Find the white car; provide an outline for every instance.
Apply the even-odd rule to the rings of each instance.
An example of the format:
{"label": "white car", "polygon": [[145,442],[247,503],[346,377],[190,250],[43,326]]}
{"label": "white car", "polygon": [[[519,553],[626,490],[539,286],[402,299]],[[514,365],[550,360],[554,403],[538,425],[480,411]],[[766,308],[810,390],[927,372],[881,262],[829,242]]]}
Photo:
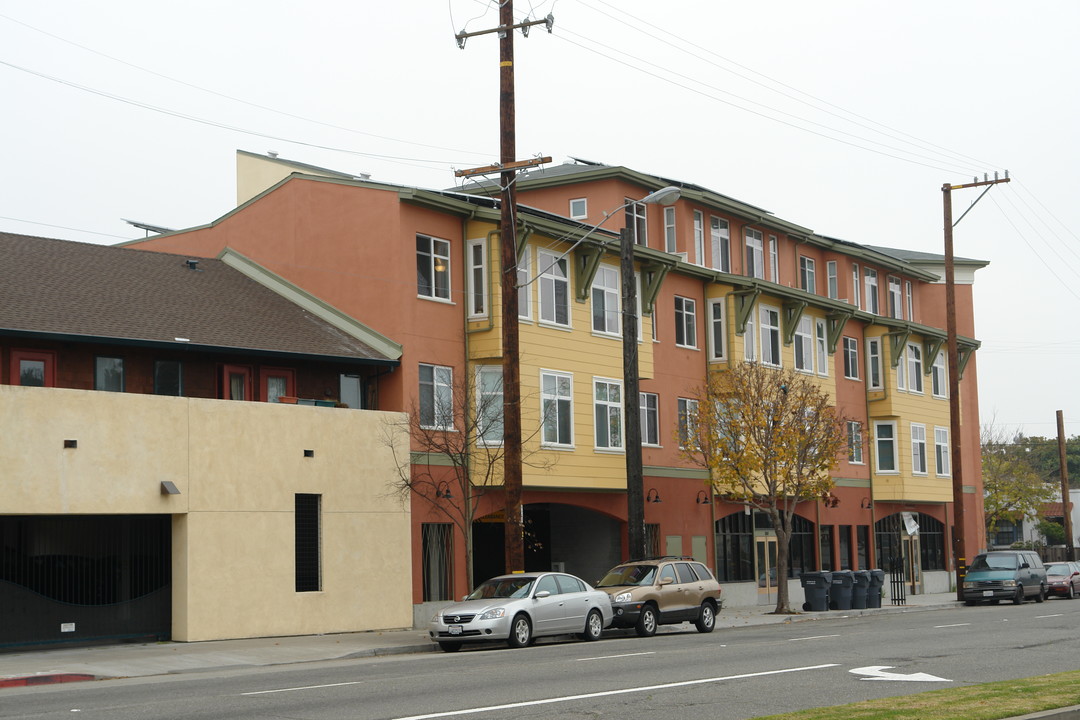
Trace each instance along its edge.
{"label": "white car", "polygon": [[443,608],[431,619],[429,637],[445,652],[456,652],[466,642],[506,641],[511,648],[526,647],[535,637],[574,634],[585,640],[592,641],[599,639],[603,630],[612,624],[613,614],[609,595],[594,588],[579,578],[569,574],[547,572],[504,575],[485,581],[461,602]]}

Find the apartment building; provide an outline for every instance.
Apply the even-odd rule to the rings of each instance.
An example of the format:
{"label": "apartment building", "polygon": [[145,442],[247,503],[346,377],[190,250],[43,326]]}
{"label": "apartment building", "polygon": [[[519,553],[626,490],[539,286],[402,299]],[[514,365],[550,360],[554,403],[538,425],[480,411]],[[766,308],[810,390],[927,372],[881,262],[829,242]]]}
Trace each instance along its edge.
{"label": "apartment building", "polygon": [[[906,565],[917,590],[948,588],[952,490],[949,451],[941,256],[893,250],[832,238],[702,187],[612,166],[576,162],[521,174],[518,181],[520,377],[524,451],[523,492],[527,569],[560,567],[592,580],[626,554],[618,229],[632,228],[639,288],[639,346],[647,534],[652,552],[692,554],[716,569],[730,599],[768,603],[775,588],[775,536],[761,515],[713,496],[702,470],[682,455],[676,434],[709,370],[748,360],[812,374],[831,392],[849,424],[850,449],[835,471],[837,487],[829,497],[799,507],[791,555],[793,576],[805,570]],[[461,432],[460,419],[437,408],[501,403],[501,334],[497,200],[474,190],[428,190],[387,184],[241,151],[238,156],[238,208],[209,224],[132,243],[132,247],[210,258],[224,252],[238,252],[402,345],[401,366],[372,380],[381,409],[411,412],[426,430]],[[413,602],[417,604],[459,596],[473,581],[502,570],[502,499],[497,472],[471,488],[474,579],[465,576],[465,534],[447,511],[465,500],[452,488],[455,468],[413,437],[413,473],[434,478],[437,492],[412,494]],[[982,262],[958,262],[965,472],[969,547],[981,546],[981,520],[974,326],[970,284]],[[482,466],[502,432],[498,413],[484,418],[470,463]],[[636,200],[668,184],[680,187],[681,199],[668,209],[644,205]]]}

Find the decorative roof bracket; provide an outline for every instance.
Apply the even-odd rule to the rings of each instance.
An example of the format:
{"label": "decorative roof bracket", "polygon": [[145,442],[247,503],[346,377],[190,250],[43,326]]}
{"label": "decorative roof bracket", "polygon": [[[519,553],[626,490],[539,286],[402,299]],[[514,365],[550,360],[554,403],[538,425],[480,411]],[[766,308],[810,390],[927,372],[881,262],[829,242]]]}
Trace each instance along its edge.
{"label": "decorative roof bracket", "polygon": [[517,261],[520,263],[525,254],[530,236],[534,233],[533,228],[522,221],[519,225],[517,235]]}
{"label": "decorative roof bracket", "polygon": [[968,362],[978,347],[978,345],[963,345],[958,347],[958,365],[959,379],[963,379],[964,370]]}
{"label": "decorative roof bracket", "polygon": [[925,361],[923,365],[923,371],[925,375],[930,375],[933,371],[933,367],[935,360],[946,340],[945,338],[924,338],[924,345]]}
{"label": "decorative roof bracket", "polygon": [[654,308],[654,304],[663,280],[674,265],[660,262],[652,261],[641,264],[642,287],[641,298],[643,315],[652,315]]}
{"label": "decorative roof bracket", "polygon": [[748,321],[755,305],[757,299],[761,293],[760,288],[754,287],[746,289],[734,291],[732,294],[734,297],[736,312],[736,320],[735,331],[737,335],[743,335]]}
{"label": "decorative roof bracket", "polygon": [[784,301],[783,306],[783,341],[785,345],[791,345],[793,342],[793,336],[807,305],[806,301],[789,299]]}
{"label": "decorative roof bracket", "polygon": [[603,253],[602,246],[583,246],[578,247],[574,252],[575,275],[576,279],[576,298],[578,302],[584,302],[589,298],[590,289],[599,266]]}
{"label": "decorative roof bracket", "polygon": [[890,361],[891,367],[896,368],[899,363],[902,351],[906,344],[911,334],[910,329],[905,328],[887,333],[890,344]]}
{"label": "decorative roof bracket", "polygon": [[826,318],[827,322],[827,336],[828,350],[829,354],[835,354],[837,345],[848,320],[853,316],[853,311],[847,311],[835,310],[827,314]]}

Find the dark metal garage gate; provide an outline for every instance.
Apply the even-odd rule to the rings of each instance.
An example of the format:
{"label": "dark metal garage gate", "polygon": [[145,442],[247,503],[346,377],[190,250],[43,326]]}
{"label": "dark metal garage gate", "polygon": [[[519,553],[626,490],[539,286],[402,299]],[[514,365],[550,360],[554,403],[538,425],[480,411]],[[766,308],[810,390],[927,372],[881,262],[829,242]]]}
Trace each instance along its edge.
{"label": "dark metal garage gate", "polygon": [[93,643],[138,640],[169,639],[171,618],[171,517],[167,515],[120,515],[116,516],[0,516],[0,630],[0,651],[63,643]]}

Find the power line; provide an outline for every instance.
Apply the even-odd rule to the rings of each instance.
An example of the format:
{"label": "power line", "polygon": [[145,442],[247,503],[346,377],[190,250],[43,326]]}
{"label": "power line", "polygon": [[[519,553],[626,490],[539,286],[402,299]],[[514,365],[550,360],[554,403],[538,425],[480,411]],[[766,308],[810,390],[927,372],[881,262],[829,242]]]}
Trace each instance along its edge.
{"label": "power line", "polygon": [[64,226],[17,218],[0,216],[0,219],[40,226],[67,230],[71,231],[96,235],[124,240],[131,240],[132,238],[118,235],[86,230]]}

